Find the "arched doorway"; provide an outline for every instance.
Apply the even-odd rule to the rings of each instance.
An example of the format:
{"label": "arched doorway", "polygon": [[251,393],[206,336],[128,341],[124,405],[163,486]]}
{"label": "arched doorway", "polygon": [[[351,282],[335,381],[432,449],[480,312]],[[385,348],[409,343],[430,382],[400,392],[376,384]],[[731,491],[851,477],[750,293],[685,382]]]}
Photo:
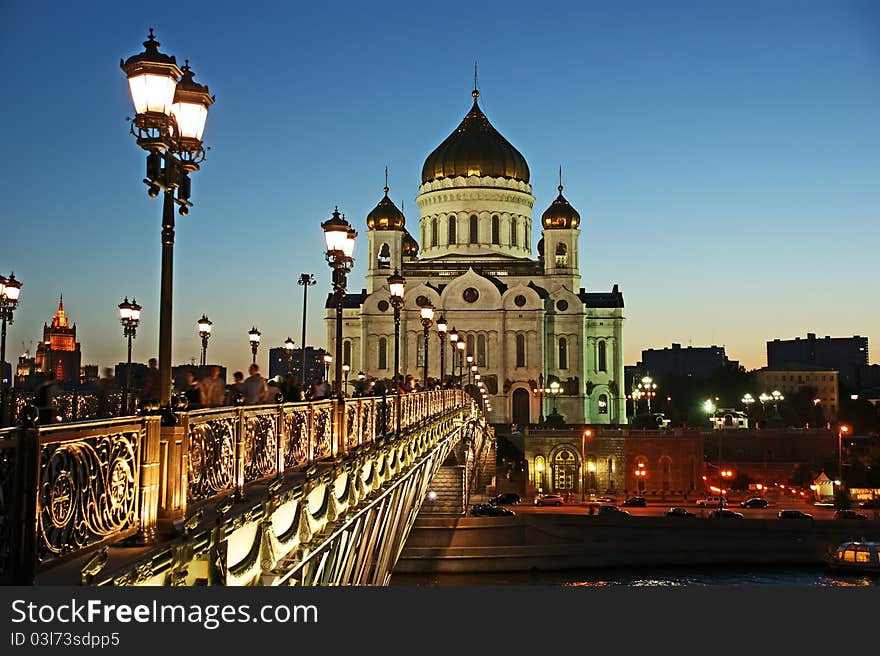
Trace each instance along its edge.
{"label": "arched doorway", "polygon": [[578,486],[577,476],[579,463],[577,458],[571,450],[567,449],[560,449],[553,458],[553,477],[554,491],[560,492],[569,491],[574,491]]}
{"label": "arched doorway", "polygon": [[521,429],[530,423],[530,404],[529,393],[526,389],[520,388],[514,391],[512,397],[512,422],[518,425]]}

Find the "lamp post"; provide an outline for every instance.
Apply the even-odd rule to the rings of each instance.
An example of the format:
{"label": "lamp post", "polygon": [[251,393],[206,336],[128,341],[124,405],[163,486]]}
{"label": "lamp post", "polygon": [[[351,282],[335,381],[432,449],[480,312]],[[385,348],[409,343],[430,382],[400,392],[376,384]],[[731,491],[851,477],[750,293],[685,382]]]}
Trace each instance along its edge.
{"label": "lamp post", "polygon": [[302,324],[301,347],[302,351],[301,358],[301,369],[300,374],[301,382],[305,385],[306,375],[306,327],[307,305],[307,293],[308,287],[316,285],[316,281],[313,274],[307,273],[301,273],[296,283],[303,287],[303,319]]}
{"label": "lamp post", "polygon": [[842,473],[842,437],[850,431],[850,427],[845,424],[840,424],[838,432],[838,479],[841,490],[845,488]]}
{"label": "lamp post", "polygon": [[289,337],[283,342],[287,358],[287,372],[289,376],[292,372],[292,359],[294,348],[294,341]]}
{"label": "lamp post", "polygon": [[206,356],[208,341],[211,336],[213,321],[212,323],[205,314],[197,321],[198,334],[201,339],[202,348],[201,353],[201,366],[206,366]]}
{"label": "lamp post", "polygon": [[459,335],[454,326],[449,333],[449,337],[451,352],[451,374],[453,385],[453,387],[456,379],[456,369],[457,347],[459,340]]}
{"label": "lamp post", "polygon": [[254,327],[252,327],[248,333],[249,343],[251,348],[252,354],[252,363],[256,364],[257,351],[260,343],[261,337],[261,332]]}
{"label": "lamp post", "polygon": [[329,381],[329,368],[334,358],[329,354],[324,354],[323,359],[325,370],[325,374],[324,379]]}
{"label": "lamp post", "polygon": [[458,353],[458,372],[459,370],[458,377],[459,389],[463,389],[464,385],[464,381],[463,380],[464,376],[463,372],[464,366],[464,353],[466,346],[464,341],[459,340],[456,345],[456,349]]}
{"label": "lamp post", "polygon": [[337,397],[340,401],[343,397],[342,390],[343,381],[342,370],[342,344],[343,310],[346,291],[346,277],[353,267],[353,252],[355,240],[357,233],[339,212],[336,207],[331,218],[321,224],[325,236],[326,248],[325,257],[333,272],[332,282],[333,288],[333,297],[336,309],[336,326],[335,349],[336,362],[335,385],[337,392]]}
{"label": "lamp post", "polygon": [[657,385],[650,376],[646,376],[642,378],[637,388],[640,393],[640,399],[642,395],[647,399],[648,413],[651,413],[651,399],[656,396]]}
{"label": "lamp post", "polygon": [[390,301],[394,311],[394,363],[393,376],[394,394],[399,395],[400,364],[399,359],[400,327],[400,314],[403,306],[406,283],[406,279],[396,269],[393,274],[387,278],[390,294]]}
{"label": "lamp post", "polygon": [[195,82],[187,60],[181,69],[173,56],[160,53],[151,28],[143,53],[135,55],[120,64],[127,77],[136,116],[132,121],[131,130],[139,146],[148,151],[145,182],[148,187],[148,195],[155,198],[164,191],[161,240],[162,251],[159,331],[160,404],[170,413],[173,280],[173,251],[175,235],[174,205],[184,217],[192,205],[189,199],[191,189],[190,174],[199,170],[199,164],[205,157],[202,138],[209,108],[214,101],[207,87]]}
{"label": "lamp post", "polygon": [[472,385],[472,380],[471,378],[473,370],[472,366],[474,361],[474,357],[472,354],[468,354],[465,359],[468,367],[467,375],[468,377],[468,381],[467,385],[470,386]]}
{"label": "lamp post", "polygon": [[434,322],[434,307],[430,304],[420,308],[420,319],[423,330],[423,345],[424,350],[423,354],[424,358],[423,365],[423,388],[427,390],[428,378],[429,335],[429,330]]}
{"label": "lamp post", "polygon": [[440,385],[442,389],[445,377],[445,344],[448,328],[448,324],[442,314],[437,320],[437,326],[439,342],[440,358]]}
{"label": "lamp post", "polygon": [[342,367],[344,379],[343,384],[343,396],[347,396],[348,377],[351,367],[347,364],[343,364]]}
{"label": "lamp post", "polygon": [[771,393],[771,397],[774,404],[774,413],[779,416],[778,406],[779,402],[784,401],[784,395],[777,390],[773,390]]}
{"label": "lamp post", "polygon": [[581,485],[582,495],[581,499],[584,503],[585,499],[586,465],[585,454],[585,443],[587,439],[592,438],[592,429],[585,429],[582,434],[581,462],[582,478]]}
{"label": "lamp post", "polygon": [[0,322],[2,322],[2,332],[0,332],[0,427],[7,425],[7,382],[5,378],[7,325],[13,323],[13,315],[19,300],[22,283],[15,279],[14,272],[7,278],[0,275]]}
{"label": "lamp post", "polygon": [[134,297],[130,303],[126,295],[123,302],[118,305],[120,320],[123,327],[123,333],[127,340],[127,357],[126,380],[125,386],[122,397],[122,414],[125,415],[129,413],[129,404],[128,402],[131,391],[132,339],[136,337],[136,330],[139,322],[141,306],[137,304]]}
{"label": "lamp post", "polygon": [[562,392],[562,388],[557,381],[553,381],[550,386],[545,392],[550,394],[553,400],[552,415],[557,415],[557,396]]}

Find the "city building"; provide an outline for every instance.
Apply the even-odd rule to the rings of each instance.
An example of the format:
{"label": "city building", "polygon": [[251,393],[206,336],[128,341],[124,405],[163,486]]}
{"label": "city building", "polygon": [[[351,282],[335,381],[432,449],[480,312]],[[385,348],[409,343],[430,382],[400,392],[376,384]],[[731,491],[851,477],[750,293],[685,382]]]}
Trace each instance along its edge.
{"label": "city building", "polygon": [[[283,346],[269,349],[269,367],[268,378],[280,377],[285,378],[288,373],[292,373],[302,380],[301,374],[303,353],[301,348],[296,348],[289,352]],[[304,380],[308,384],[316,378],[325,378],[325,367],[324,356],[328,353],[325,349],[306,347],[305,351],[306,363],[306,375]],[[359,371],[353,367],[354,372]]]}
{"label": "city building", "polygon": [[[526,158],[494,128],[479,106],[477,89],[473,90],[473,106],[455,130],[425,160],[416,202],[420,215],[415,238],[409,231],[403,214],[386,193],[366,218],[367,288],[345,296],[342,356],[355,370],[383,379],[394,379],[394,314],[389,301],[388,276],[397,271],[406,278],[405,300],[400,317],[400,372],[422,379],[425,353],[420,308],[431,304],[466,345],[466,354],[472,355],[491,399],[490,421],[497,423],[535,424],[549,412],[550,400],[541,392],[556,381],[563,392],[553,400],[566,423],[618,424],[626,422],[623,384],[623,296],[617,285],[605,292],[586,291],[581,285],[582,262],[579,257],[580,215],[562,194],[561,178],[557,196],[541,216],[542,238],[532,245],[532,210],[535,202]],[[427,377],[440,379],[440,348],[444,349],[446,378],[452,373],[453,359],[449,340],[439,340],[435,325],[430,328]],[[326,305],[327,344],[335,344],[335,307],[331,296]]]}
{"label": "city building", "polygon": [[24,385],[27,379],[37,371],[36,361],[34,357],[31,356],[29,351],[25,351],[18,359],[15,378],[15,386],[18,387]]}
{"label": "city building", "polygon": [[60,382],[79,383],[80,377],[81,355],[80,345],[76,339],[76,324],[71,325],[64,309],[62,296],[59,301],[59,306],[49,325],[44,324],[42,341],[38,345],[35,359],[37,368],[44,373],[54,371],[56,378]]}
{"label": "city building", "polygon": [[672,376],[686,376],[698,378],[707,377],[711,375],[721,368],[738,368],[739,363],[728,359],[723,346],[694,347],[690,346],[684,348],[678,343],[672,343],[671,347],[665,347],[661,349],[642,349],[641,360],[634,368],[641,374],[648,374],[656,378],[666,378]]}
{"label": "city building", "polygon": [[97,382],[99,377],[99,369],[98,365],[82,365],[80,368],[80,375],[79,379],[80,385],[90,385]]}
{"label": "city building", "polygon": [[819,340],[814,333],[808,333],[805,340],[798,337],[792,340],[775,339],[767,342],[767,367],[778,367],[791,364],[804,365],[814,365],[839,371],[840,383],[850,388],[859,389],[861,385],[859,379],[862,366],[869,364],[868,338],[859,336],[840,338],[825,337]]}
{"label": "city building", "polygon": [[769,394],[776,389],[784,395],[791,395],[805,388],[812,388],[815,393],[821,407],[824,418],[829,421],[836,421],[839,406],[838,379],[838,371],[814,365],[782,364],[775,367],[766,367],[755,372],[759,386],[763,393]]}

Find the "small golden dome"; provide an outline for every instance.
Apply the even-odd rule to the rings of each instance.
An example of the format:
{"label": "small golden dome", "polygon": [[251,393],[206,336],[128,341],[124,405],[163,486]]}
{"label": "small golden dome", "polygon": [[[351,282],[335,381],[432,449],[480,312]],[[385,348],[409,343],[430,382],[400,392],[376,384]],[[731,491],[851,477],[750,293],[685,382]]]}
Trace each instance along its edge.
{"label": "small golden dome", "polygon": [[384,195],[377,205],[367,216],[367,225],[369,230],[404,230],[405,218],[403,214],[394,204],[388,196],[389,187],[384,187]]}
{"label": "small golden dome", "polygon": [[562,195],[563,185],[558,186],[559,195],[542,215],[542,224],[544,229],[573,229],[579,226],[580,218],[579,214]]}
{"label": "small golden dome", "polygon": [[419,247],[417,242],[407,230],[405,230],[402,245],[402,256],[406,257],[417,258],[419,251]]}
{"label": "small golden dome", "polygon": [[476,176],[487,177],[498,177],[518,180],[527,183],[529,179],[529,168],[523,155],[502,136],[491,124],[477,104],[479,93],[475,88],[472,94],[475,103],[454,132],[429,155],[424,164],[422,174],[422,183],[444,178]]}

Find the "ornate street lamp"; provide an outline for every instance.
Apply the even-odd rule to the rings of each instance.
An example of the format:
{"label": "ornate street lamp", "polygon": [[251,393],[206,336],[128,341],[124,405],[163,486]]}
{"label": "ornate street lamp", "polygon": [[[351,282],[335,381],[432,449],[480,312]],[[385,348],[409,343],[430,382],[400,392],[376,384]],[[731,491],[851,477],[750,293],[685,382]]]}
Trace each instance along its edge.
{"label": "ornate street lamp", "polygon": [[335,351],[336,360],[335,385],[338,400],[343,399],[342,352],[343,309],[346,290],[346,276],[352,269],[354,260],[352,256],[357,233],[339,212],[336,207],[331,218],[321,224],[325,236],[326,248],[325,258],[333,271],[332,282],[336,311],[336,328]]}
{"label": "ornate street lamp", "polygon": [[287,372],[289,376],[292,372],[292,359],[294,348],[294,342],[289,336],[283,343],[286,355],[287,361]]}
{"label": "ornate street lamp", "polygon": [[387,278],[390,294],[390,301],[394,311],[394,361],[393,378],[394,394],[399,396],[399,380],[400,376],[399,367],[400,313],[403,306],[406,283],[406,279],[396,269],[393,274]]}
{"label": "ornate street lamp", "polygon": [[348,376],[351,368],[349,364],[343,364],[342,366],[344,378],[343,389],[343,395],[346,395],[347,391],[348,380]]}
{"label": "ornate street lamp", "polygon": [[208,341],[212,334],[212,323],[204,313],[203,315],[197,322],[198,335],[201,339],[202,348],[201,353],[201,366],[206,366],[206,356]]}
{"label": "ornate street lamp", "polygon": [[463,389],[464,383],[464,354],[466,347],[465,341],[459,340],[456,344],[456,349],[458,353],[458,375],[459,389]]}
{"label": "ornate street lamp", "polygon": [[774,411],[777,417],[779,413],[778,408],[778,404],[785,399],[784,395],[777,390],[773,390],[771,393],[771,399],[774,404]]}
{"label": "ornate street lamp", "polygon": [[136,337],[136,330],[139,323],[141,308],[134,298],[130,303],[126,295],[123,302],[118,305],[120,321],[123,328],[123,333],[127,340],[127,357],[126,382],[122,397],[122,414],[125,415],[129,412],[129,399],[131,392],[132,343],[132,339]]}
{"label": "ornate street lamp", "polygon": [[557,399],[558,395],[562,393],[562,388],[558,382],[554,380],[550,385],[550,386],[545,392],[551,395],[551,397],[553,400],[553,405],[551,413],[553,415],[557,415]]}
{"label": "ornate street lamp", "polygon": [[423,328],[424,342],[423,380],[423,388],[427,390],[428,372],[429,340],[429,328],[433,325],[434,311],[434,307],[430,304],[420,308],[420,320]]}
{"label": "ornate street lamp", "polygon": [[437,320],[437,326],[440,348],[440,385],[443,386],[445,375],[445,351],[446,349],[445,344],[448,328],[448,324],[442,314]]}
{"label": "ornate street lamp", "polygon": [[144,43],[145,51],[119,63],[127,77],[135,113],[131,128],[139,146],[148,151],[145,182],[150,196],[155,198],[164,191],[161,240],[162,250],[159,339],[160,403],[170,414],[173,277],[173,250],[175,235],[174,205],[184,217],[192,205],[189,199],[191,189],[190,174],[199,170],[199,164],[205,157],[202,137],[210,105],[215,102],[206,86],[195,83],[187,61],[181,70],[174,57],[159,52],[152,30]]}
{"label": "ornate street lamp", "polygon": [[0,322],[2,322],[2,333],[0,333],[0,427],[7,425],[7,382],[5,378],[7,324],[13,324],[13,314],[19,300],[22,283],[16,279],[12,272],[8,278],[0,276]]}
{"label": "ornate street lamp", "polygon": [[307,305],[307,293],[308,287],[316,285],[316,281],[313,274],[307,273],[301,273],[296,283],[303,287],[303,317],[301,343],[302,352],[300,377],[303,384],[305,384],[306,376],[306,327]]}
{"label": "ornate street lamp", "polygon": [[[472,367],[474,360],[474,356],[471,354],[467,354],[465,360],[467,364],[468,368],[467,374],[468,380],[467,384],[469,387],[472,383],[471,381]],[[464,374],[464,372],[461,373]]]}
{"label": "ornate street lamp", "polygon": [[328,354],[323,355],[323,359],[325,370],[325,374],[324,379],[329,381],[329,369],[331,362],[332,364],[333,359],[332,355]]}
{"label": "ornate street lamp", "polygon": [[459,335],[454,326],[449,333],[449,339],[451,347],[451,373],[453,384],[456,379],[456,367],[457,347],[459,340]]}
{"label": "ornate street lamp", "polygon": [[637,388],[640,393],[640,397],[638,398],[644,397],[647,399],[648,413],[651,414],[651,401],[656,395],[657,384],[653,382],[651,377],[646,375],[641,380]]}
{"label": "ornate street lamp", "polygon": [[249,343],[251,348],[252,354],[252,363],[256,364],[257,351],[260,343],[261,337],[261,332],[254,327],[252,327],[248,333]]}

